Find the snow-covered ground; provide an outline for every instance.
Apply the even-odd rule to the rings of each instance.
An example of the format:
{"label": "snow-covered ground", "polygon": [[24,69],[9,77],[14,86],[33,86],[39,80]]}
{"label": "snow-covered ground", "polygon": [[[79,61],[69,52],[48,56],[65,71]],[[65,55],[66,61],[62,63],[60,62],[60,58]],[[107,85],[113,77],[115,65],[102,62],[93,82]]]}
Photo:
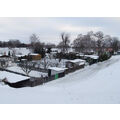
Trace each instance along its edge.
{"label": "snow-covered ground", "polygon": [[120,56],[113,56],[110,60],[100,63],[92,65],[80,70],[73,73],[69,74],[64,77],[63,78],[52,81],[43,85],[31,88],[29,87],[17,89],[11,88],[7,86],[0,86],[0,103],[120,103]]}
{"label": "snow-covered ground", "polygon": [[[29,74],[30,77],[41,77],[41,75],[45,76],[49,75],[46,73],[40,72],[32,70]],[[25,74],[25,72],[19,67],[15,65],[11,67],[6,68],[9,70],[20,73]]]}
{"label": "snow-covered ground", "polygon": [[2,55],[6,53],[7,55],[10,50],[10,52],[14,51],[16,55],[27,55],[32,52],[31,51],[30,49],[22,48],[12,48],[10,49],[6,47],[7,48],[0,48],[0,54],[2,54]]}

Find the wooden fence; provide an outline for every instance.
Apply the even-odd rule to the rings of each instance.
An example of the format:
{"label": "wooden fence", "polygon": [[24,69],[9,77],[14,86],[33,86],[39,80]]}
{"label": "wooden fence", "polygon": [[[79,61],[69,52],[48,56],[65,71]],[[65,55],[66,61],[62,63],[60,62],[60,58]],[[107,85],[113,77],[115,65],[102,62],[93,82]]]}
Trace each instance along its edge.
{"label": "wooden fence", "polygon": [[31,78],[30,83],[31,83],[31,87],[32,87],[44,84],[44,83],[49,82],[53,80],[57,80],[56,79],[66,76],[65,75],[64,71],[63,73],[59,73],[58,76],[58,78],[56,78],[56,75],[53,75],[49,77],[37,78]]}
{"label": "wooden fence", "polygon": [[[84,68],[84,65],[80,65],[82,66],[78,66],[73,68],[66,69],[65,72],[59,73],[55,75],[53,75],[49,77],[42,77],[40,78],[32,77],[29,79],[21,81],[14,83],[13,84],[15,85],[13,85],[15,88],[28,87],[32,87],[44,84],[44,83],[49,82],[53,80],[55,80],[65,76],[65,74],[67,74],[75,71],[80,69]],[[0,70],[9,72],[21,75],[26,76],[25,74],[19,73],[9,70],[0,68]],[[16,87],[19,86],[21,87]],[[12,83],[10,84],[12,85]]]}

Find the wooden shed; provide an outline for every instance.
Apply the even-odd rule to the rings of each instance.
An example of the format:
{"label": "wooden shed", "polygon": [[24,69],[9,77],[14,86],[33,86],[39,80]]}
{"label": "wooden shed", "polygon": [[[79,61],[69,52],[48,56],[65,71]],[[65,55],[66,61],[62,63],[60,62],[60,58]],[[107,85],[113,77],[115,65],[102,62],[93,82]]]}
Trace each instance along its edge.
{"label": "wooden shed", "polygon": [[99,56],[95,55],[85,55],[85,57],[86,61],[90,64],[88,65],[91,65],[98,62],[99,60]]}
{"label": "wooden shed", "polygon": [[30,56],[32,60],[40,60],[42,57],[40,54],[32,53],[28,55]]}
{"label": "wooden shed", "polygon": [[65,73],[65,70],[68,68],[64,68],[54,67],[49,67],[48,70],[48,77],[51,77],[49,76],[55,75],[56,79],[59,77],[60,74],[62,77],[62,73],[64,77]]}

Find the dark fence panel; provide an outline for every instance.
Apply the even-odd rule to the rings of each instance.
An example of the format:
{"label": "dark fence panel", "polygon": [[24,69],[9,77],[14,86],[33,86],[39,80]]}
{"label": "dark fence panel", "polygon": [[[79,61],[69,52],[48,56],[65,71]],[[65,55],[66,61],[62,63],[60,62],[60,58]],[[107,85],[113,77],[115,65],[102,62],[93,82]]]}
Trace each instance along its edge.
{"label": "dark fence panel", "polygon": [[[29,79],[14,83],[12,83],[18,85],[16,86],[27,87],[32,87],[36,86],[41,85],[47,82],[58,79],[65,76],[65,74],[67,74],[73,72],[82,68],[84,68],[85,65],[80,65],[82,66],[78,66],[73,68],[66,69],[66,71],[61,73],[57,74],[57,78],[56,75],[53,75],[49,77],[44,77],[38,78],[32,77]],[[17,74],[21,75],[26,76],[26,75],[19,73],[4,69],[1,70],[3,70]]]}
{"label": "dark fence panel", "polygon": [[[32,82],[31,80],[31,85],[29,86],[33,87],[35,86],[42,85],[44,83],[49,82],[53,80],[56,80],[55,75],[53,75],[49,77],[37,78],[33,78]],[[59,73],[58,75],[58,79],[65,76],[65,75],[64,71],[63,73]]]}

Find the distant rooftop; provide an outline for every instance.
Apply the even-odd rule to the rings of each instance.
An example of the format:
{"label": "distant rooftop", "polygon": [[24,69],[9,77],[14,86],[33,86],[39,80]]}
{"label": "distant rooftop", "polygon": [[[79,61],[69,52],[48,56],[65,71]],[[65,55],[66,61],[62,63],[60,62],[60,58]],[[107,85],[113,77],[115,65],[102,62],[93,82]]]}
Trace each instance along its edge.
{"label": "distant rooftop", "polygon": [[68,68],[64,68],[54,67],[51,67],[47,68],[55,71],[63,71],[67,69]]}
{"label": "distant rooftop", "polygon": [[69,62],[76,63],[81,62],[85,62],[85,60],[80,59],[77,59],[73,60],[68,60]]}

